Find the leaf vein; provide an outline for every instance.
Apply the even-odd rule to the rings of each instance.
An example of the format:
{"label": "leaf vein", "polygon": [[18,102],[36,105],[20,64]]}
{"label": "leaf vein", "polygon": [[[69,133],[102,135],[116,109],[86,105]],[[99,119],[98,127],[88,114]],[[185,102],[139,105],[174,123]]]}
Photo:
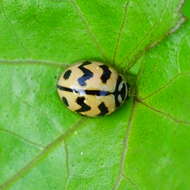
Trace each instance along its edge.
{"label": "leaf vein", "polygon": [[113,56],[112,62],[115,63],[115,59],[116,59],[120,43],[121,43],[121,39],[125,24],[126,24],[127,18],[127,14],[129,5],[129,1],[127,1],[124,8],[124,12],[121,23],[120,28],[118,34],[118,36],[116,40],[116,43]]}
{"label": "leaf vein", "polygon": [[179,73],[172,78],[166,83],[162,86],[156,90],[152,92],[146,96],[144,97],[139,97],[139,99],[144,100],[145,100],[160,93],[160,92],[164,90],[177,80],[182,76],[186,75],[190,75],[190,72],[181,72],[183,73]]}
{"label": "leaf vein", "polygon": [[176,118],[172,115],[168,113],[158,109],[148,104],[140,99],[136,98],[136,101],[141,104],[148,108],[149,109],[155,112],[156,113],[157,113],[164,116],[169,119],[176,123],[181,124],[187,125],[190,126],[190,121],[187,121]]}
{"label": "leaf vein", "polygon": [[34,146],[39,149],[41,150],[45,147],[44,146],[38,143],[32,141],[20,135],[15,133],[15,132],[5,129],[0,129],[0,132],[10,134],[10,135],[15,137],[22,141]]}
{"label": "leaf vein", "polygon": [[102,48],[97,39],[91,28],[89,23],[85,15],[82,11],[76,0],[70,0],[73,5],[76,9],[82,21],[86,26],[86,30],[88,34],[91,38],[96,47],[104,58],[105,60],[109,60],[108,59],[106,55],[105,50]]}
{"label": "leaf vein", "polygon": [[79,129],[86,119],[83,118],[79,120],[71,127],[64,133],[57,137],[54,141],[49,144],[35,157],[28,163],[15,174],[2,184],[0,185],[0,189],[3,190],[7,189],[8,188],[16,182],[22,177],[25,175],[33,168],[42,160],[52,151],[64,141],[68,139],[75,131]]}
{"label": "leaf vein", "polygon": [[[129,71],[138,61],[145,53],[149,51],[154,47],[158,45],[161,41],[165,39],[170,35],[176,31],[186,20],[186,18],[180,13],[181,18],[176,24],[176,25],[171,27],[163,34],[157,39],[156,40],[151,42],[145,46],[145,48],[140,50],[136,53],[131,56],[132,57],[128,59],[128,64],[126,70],[127,71]],[[131,52],[132,52],[140,46],[157,28],[156,26],[160,26],[159,25],[160,22],[161,23],[164,17],[165,11],[163,11],[163,13],[159,22],[154,24],[151,30],[146,33],[145,38],[143,38]],[[183,6],[184,2],[185,1],[181,0],[180,4],[181,5],[177,7],[177,12],[181,11],[181,7]],[[127,60],[127,56],[125,56],[122,62],[127,62],[124,60]],[[165,10],[168,10],[166,9],[168,8],[164,7]]]}
{"label": "leaf vein", "polygon": [[125,163],[128,150],[129,135],[130,135],[131,130],[132,126],[132,122],[134,118],[136,103],[134,98],[133,101],[131,112],[130,115],[128,122],[128,126],[126,132],[126,133],[123,144],[124,144],[123,149],[121,156],[120,165],[119,173],[117,177],[116,181],[112,189],[112,190],[116,190],[118,189],[125,172],[124,171],[125,167]]}

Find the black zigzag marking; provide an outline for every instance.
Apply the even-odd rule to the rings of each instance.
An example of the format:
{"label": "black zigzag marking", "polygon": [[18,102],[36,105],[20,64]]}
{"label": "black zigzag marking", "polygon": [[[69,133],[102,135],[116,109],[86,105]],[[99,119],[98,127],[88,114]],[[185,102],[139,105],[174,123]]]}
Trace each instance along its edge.
{"label": "black zigzag marking", "polygon": [[104,65],[100,65],[99,67],[103,69],[103,73],[101,77],[102,82],[105,83],[106,83],[108,79],[109,79],[111,75],[111,71],[110,71],[108,66]]}
{"label": "black zigzag marking", "polygon": [[104,103],[102,102],[98,107],[100,111],[101,112],[97,115],[102,116],[108,113],[109,112],[108,109]]}
{"label": "black zigzag marking", "polygon": [[86,65],[88,65],[92,63],[88,61],[86,61],[82,63],[79,67],[79,69],[85,74],[83,76],[78,79],[79,84],[82,86],[86,86],[86,80],[88,80],[93,77],[93,73],[89,70],[84,67]]}
{"label": "black zigzag marking", "polygon": [[78,97],[76,100],[76,102],[82,107],[75,111],[78,112],[85,112],[91,109],[91,107],[86,104],[85,104],[84,100],[85,102],[85,97]]}

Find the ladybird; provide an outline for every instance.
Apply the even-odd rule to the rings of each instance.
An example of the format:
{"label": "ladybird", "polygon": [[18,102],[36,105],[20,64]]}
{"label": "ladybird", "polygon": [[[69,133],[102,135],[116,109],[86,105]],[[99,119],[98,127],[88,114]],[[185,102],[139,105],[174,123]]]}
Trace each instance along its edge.
{"label": "ladybird", "polygon": [[66,70],[60,77],[57,84],[57,90],[59,95],[61,99],[70,110],[80,113],[82,115],[93,117],[98,116],[109,115],[125,101],[127,97],[127,83],[122,76],[116,70],[109,66],[105,64],[100,62],[90,61],[86,61],[82,62],[79,62],[73,65]]}

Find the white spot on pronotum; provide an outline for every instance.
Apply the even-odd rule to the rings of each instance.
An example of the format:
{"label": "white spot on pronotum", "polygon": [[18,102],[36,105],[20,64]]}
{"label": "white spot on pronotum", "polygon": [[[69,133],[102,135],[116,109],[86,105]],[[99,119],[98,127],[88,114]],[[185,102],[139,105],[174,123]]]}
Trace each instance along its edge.
{"label": "white spot on pronotum", "polygon": [[122,98],[120,94],[118,97],[118,101],[121,103],[122,102]]}
{"label": "white spot on pronotum", "polygon": [[119,85],[119,86],[118,90],[121,91],[123,86],[124,82],[121,82]]}

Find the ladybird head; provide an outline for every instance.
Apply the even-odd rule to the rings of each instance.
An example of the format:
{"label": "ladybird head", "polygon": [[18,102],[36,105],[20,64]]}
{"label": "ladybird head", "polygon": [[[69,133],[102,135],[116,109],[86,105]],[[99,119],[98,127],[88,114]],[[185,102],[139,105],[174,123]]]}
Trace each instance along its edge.
{"label": "ladybird head", "polygon": [[114,94],[115,98],[116,107],[118,107],[126,100],[128,91],[127,84],[127,83],[119,74],[117,81],[115,90]]}

